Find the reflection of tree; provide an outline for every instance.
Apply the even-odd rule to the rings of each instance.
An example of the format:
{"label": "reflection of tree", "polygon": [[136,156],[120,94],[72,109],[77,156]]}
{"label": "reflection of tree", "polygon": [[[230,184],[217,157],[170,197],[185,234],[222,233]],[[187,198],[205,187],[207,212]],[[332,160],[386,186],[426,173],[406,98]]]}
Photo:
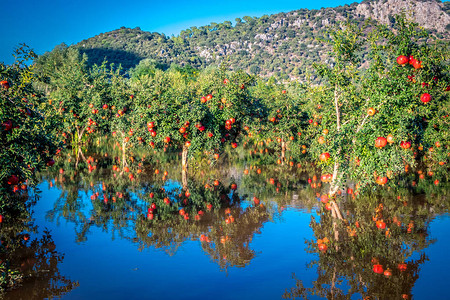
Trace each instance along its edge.
{"label": "reflection of tree", "polygon": [[[51,188],[54,185],[60,189],[61,193],[52,210],[48,211],[46,217],[51,221],[59,221],[61,217],[67,221],[74,223],[78,242],[85,241],[92,225],[108,230],[110,221],[113,225],[112,232],[118,231],[120,236],[124,237],[128,234],[123,231],[128,225],[126,220],[135,218],[133,211],[136,206],[136,200],[131,197],[130,193],[139,188],[140,184],[138,180],[131,179],[127,174],[131,173],[122,171],[115,173],[110,170],[115,161],[105,152],[91,155],[79,162],[69,153],[66,158],[62,157],[57,160],[56,169],[63,170],[57,174],[47,173],[43,178],[49,180]],[[131,172],[136,172],[138,168],[144,168],[139,165],[132,169]],[[76,152],[77,159],[80,151],[79,148]]]}
{"label": "reflection of tree", "polygon": [[[314,166],[308,163],[297,165],[264,165],[255,160],[227,155],[215,168],[211,168],[208,162],[202,159],[192,166],[189,180],[182,186],[179,162],[180,157],[175,153],[152,153],[150,157],[136,149],[130,152],[128,170],[112,167],[121,165],[114,149],[100,150],[78,163],[78,169],[74,168],[74,162],[57,160],[57,164],[64,169],[63,173],[49,176],[62,191],[61,196],[47,216],[55,220],[61,217],[76,224],[77,241],[85,241],[92,226],[136,244],[140,250],[150,247],[160,249],[171,255],[175,254],[181,245],[188,241],[200,240],[204,252],[223,269],[233,266],[246,266],[256,255],[250,246],[253,236],[276,213],[272,208],[259,204],[276,202],[280,211],[287,205],[310,209],[324,196],[319,193],[323,188],[320,174],[315,174]],[[310,293],[315,289],[322,289],[322,295],[327,296],[330,291],[324,288],[333,286],[331,298],[349,294],[373,295],[383,297],[390,293],[400,293],[393,287],[398,287],[408,294],[416,279],[418,266],[427,258],[423,257],[415,261],[410,260],[412,253],[425,249],[429,244],[426,229],[430,219],[429,214],[435,203],[441,207],[447,204],[445,195],[428,200],[412,201],[414,193],[437,193],[436,186],[420,181],[412,193],[412,178],[407,178],[402,182],[382,190],[381,194],[366,193],[367,198],[354,198],[354,194],[334,200],[339,204],[344,220],[333,219],[324,203],[319,222],[313,222],[312,227],[318,239],[329,239],[326,252],[320,252],[318,264],[320,274],[315,287],[303,290]],[[372,269],[374,256],[385,269],[390,268],[393,274],[387,286]],[[240,203],[250,195],[255,196],[254,205],[247,207]],[[398,272],[397,265],[408,259],[407,272]],[[386,222],[386,229],[381,230],[376,227],[376,221]],[[317,251],[318,244],[310,242],[310,251]],[[347,292],[340,282],[343,280],[351,289]],[[378,284],[388,290],[385,294],[378,289]],[[230,184],[236,182],[240,184],[238,190]],[[228,178],[232,174],[232,179],[216,180],[220,178]],[[383,200],[381,209],[379,199]]]}
{"label": "reflection of tree", "polygon": [[21,247],[17,248],[16,252],[11,253],[11,265],[18,265],[20,262],[20,269],[23,275],[22,280],[22,286],[20,289],[11,291],[6,295],[5,299],[39,299],[56,297],[61,296],[67,293],[78,286],[78,282],[73,282],[61,274],[58,269],[58,264],[63,261],[64,256],[55,250],[56,247],[49,232],[46,230],[40,240],[34,240],[30,243],[23,242]]}
{"label": "reflection of tree", "polygon": [[[127,221],[135,219],[135,208],[137,205],[136,200],[132,198],[126,190],[126,185],[118,183],[115,185],[101,182],[93,186],[91,190],[85,190],[84,195],[80,195],[83,190],[81,185],[66,186],[60,185],[61,188],[67,188],[68,192],[63,190],[57,201],[56,201],[52,210],[48,211],[46,216],[51,222],[62,217],[67,221],[74,223],[76,227],[77,242],[86,241],[91,226],[95,226],[106,230],[110,229],[113,233],[118,231],[120,237],[127,237],[126,229],[129,225]],[[86,196],[91,193],[90,199]]]}
{"label": "reflection of tree", "polygon": [[[221,178],[217,173],[223,174],[229,172],[229,167],[208,168],[193,175],[184,187],[175,181],[168,182],[164,171],[179,177],[177,157],[172,154],[166,155],[155,154],[150,158],[143,159],[145,155],[136,150],[130,160],[127,171],[112,169],[113,165],[119,165],[113,154],[105,155],[100,153],[88,155],[77,163],[70,154],[66,159],[57,159],[57,168],[65,170],[59,174],[48,174],[47,178],[61,190],[61,195],[55,203],[54,208],[47,213],[47,218],[53,221],[61,218],[74,223],[78,241],[87,240],[90,228],[94,226],[137,244],[141,250],[147,247],[160,248],[172,256],[181,244],[189,240],[201,240],[203,249],[223,268],[230,266],[245,266],[254,256],[254,252],[249,245],[254,235],[273,214],[263,205],[258,204],[244,209],[240,205],[241,200],[234,186],[225,184],[214,178]],[[135,178],[130,180],[129,173],[137,174]],[[199,165],[206,163],[200,159]]]}
{"label": "reflection of tree", "polygon": [[56,251],[56,247],[52,239],[50,232],[46,231],[40,238],[32,239],[27,232],[37,232],[37,228],[31,221],[29,212],[32,202],[28,202],[19,210],[17,206],[15,210],[9,211],[18,217],[9,220],[6,224],[2,224],[0,232],[1,237],[0,256],[0,270],[1,274],[0,281],[0,290],[2,293],[6,290],[22,285],[21,289],[15,289],[4,294],[4,299],[40,299],[63,295],[79,285],[72,281],[61,275],[58,269],[58,264],[62,262],[64,255]]}
{"label": "reflection of tree", "polygon": [[367,193],[364,197],[360,197],[356,200],[349,198],[339,199],[344,215],[344,221],[337,221],[324,206],[320,211],[320,220],[312,219],[311,226],[316,237],[316,241],[308,241],[309,252],[318,254],[318,260],[311,262],[310,267],[317,266],[317,277],[311,287],[305,287],[303,281],[295,276],[296,286],[285,292],[283,298],[308,298],[313,295],[331,299],[352,299],[356,296],[366,299],[409,299],[414,285],[419,276],[419,267],[428,259],[423,251],[433,242],[428,236],[428,226],[436,214],[448,211],[448,203],[444,205],[442,194],[438,193],[432,196],[417,195],[418,191],[427,191],[431,195],[430,190],[437,192],[435,185],[430,181],[427,188],[424,182],[419,189],[407,189],[408,184],[399,183],[396,187],[383,190],[376,194]]}
{"label": "reflection of tree", "polygon": [[[79,200],[79,190],[75,187],[71,187],[70,191],[65,191],[61,193],[61,194],[55,203],[54,209],[48,212],[46,218],[53,222],[57,216],[54,212],[61,212],[61,216],[68,220],[72,222],[77,223],[84,220],[84,216],[81,212],[82,204]],[[56,221],[59,223],[59,217]]]}
{"label": "reflection of tree", "polygon": [[249,264],[251,260],[255,257],[255,252],[249,245],[253,237],[262,227],[264,223],[268,221],[270,217],[270,212],[262,204],[261,206],[249,207],[245,209],[237,208],[230,212],[235,218],[235,222],[221,227],[223,221],[211,227],[208,232],[201,236],[203,250],[208,253],[215,262],[223,269],[232,266],[244,267]]}
{"label": "reflection of tree", "polygon": [[169,194],[161,190],[153,192],[153,198],[148,200],[156,207],[154,211],[150,208],[152,216],[143,217],[136,221],[136,232],[140,249],[151,246],[162,249],[172,256],[184,241],[200,239],[203,250],[211,256],[214,261],[218,263],[221,268],[225,268],[229,266],[246,266],[254,256],[254,252],[249,246],[253,236],[269,218],[270,214],[263,205],[243,209],[240,205],[240,199],[236,192],[231,192],[221,184],[200,186],[194,182],[190,182],[188,186],[189,196],[180,193],[170,198],[172,202],[168,205],[163,201],[169,199]]}
{"label": "reflection of tree", "polygon": [[[244,167],[240,190],[244,193],[253,195],[264,200],[277,203],[280,211],[287,206],[310,210],[317,205],[317,201],[306,201],[306,199],[315,199],[314,194],[320,189],[320,185],[317,179],[318,175],[312,175],[316,171],[313,165],[309,164],[301,164],[294,166],[275,166],[271,165],[265,166],[261,166],[249,164]],[[308,186],[308,181],[312,182]]]}

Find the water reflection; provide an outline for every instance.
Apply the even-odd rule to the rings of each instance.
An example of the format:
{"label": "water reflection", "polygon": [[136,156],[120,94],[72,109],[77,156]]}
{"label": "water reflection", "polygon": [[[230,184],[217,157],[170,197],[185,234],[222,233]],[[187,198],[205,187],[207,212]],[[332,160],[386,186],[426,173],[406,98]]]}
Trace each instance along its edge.
{"label": "water reflection", "polygon": [[22,204],[9,209],[8,214],[0,229],[1,242],[0,253],[1,288],[3,289],[2,299],[39,299],[57,297],[67,293],[78,286],[78,282],[72,280],[59,272],[59,264],[64,260],[64,254],[57,251],[51,233],[47,230],[43,230],[42,235],[39,231],[39,227],[35,225],[31,217],[31,208],[39,198],[37,194],[29,197],[27,190],[21,193],[10,196],[22,198]]}
{"label": "water reflection", "polygon": [[15,278],[16,284],[19,282],[21,286],[20,289],[15,289],[7,293],[3,299],[41,299],[61,296],[69,292],[78,286],[78,282],[71,280],[59,272],[58,267],[64,258],[63,254],[56,251],[56,247],[49,232],[45,231],[41,238],[30,241],[25,241],[18,247],[12,251],[8,251],[8,255],[2,256],[2,260],[6,261],[9,268],[14,268],[20,265],[20,278]]}
{"label": "water reflection", "polygon": [[[74,223],[78,242],[87,241],[91,226],[98,227],[107,232],[136,244],[140,250],[150,247],[162,250],[172,256],[182,244],[189,240],[200,240],[204,251],[223,269],[232,266],[246,266],[255,256],[255,252],[249,246],[254,234],[258,233],[260,228],[275,215],[276,211],[259,200],[252,205],[241,206],[241,202],[248,197],[239,195],[235,178],[230,178],[226,183],[214,178],[220,178],[214,171],[223,172],[223,168],[210,169],[209,179],[200,180],[193,178],[183,187],[175,181],[169,179],[169,174],[177,174],[177,167],[160,161],[153,162],[141,158],[137,169],[127,165],[126,170],[119,169],[113,160],[110,165],[105,164],[100,155],[91,155],[86,160],[85,164],[74,161],[70,157],[64,161],[60,162],[58,168],[65,170],[56,174],[46,174],[45,178],[50,181],[50,185],[59,189],[61,193],[52,210],[47,212],[46,218],[55,223],[61,218]],[[133,174],[133,170],[138,172],[136,178],[126,174]],[[93,169],[99,165],[103,167]]]}
{"label": "water reflection", "polygon": [[[178,155],[131,153],[125,165],[113,148],[104,148],[97,153],[78,149],[73,153],[66,153],[56,160],[56,167],[41,177],[61,193],[51,209],[46,212],[46,220],[56,223],[64,221],[74,224],[77,243],[87,242],[96,228],[134,244],[138,251],[158,249],[172,256],[188,241],[199,241],[203,252],[223,271],[233,267],[246,267],[254,261],[261,249],[255,249],[252,242],[268,222],[283,218],[283,210],[287,207],[318,211],[318,217],[312,219],[310,226],[316,238],[308,241],[308,252],[317,255],[317,259],[310,262],[309,267],[317,270],[317,277],[312,283],[295,274],[295,286],[287,289],[283,298],[311,298],[348,299],[358,297],[368,299],[410,298],[422,264],[427,261],[426,249],[433,242],[428,231],[430,223],[436,215],[448,213],[448,185],[441,183],[438,187],[432,178],[419,178],[417,174],[411,173],[395,184],[376,193],[369,191],[357,198],[351,189],[341,190],[337,199],[328,199],[324,193],[327,184],[309,163],[284,164],[266,164],[245,156],[229,157],[213,167],[206,161],[199,160],[185,183],[181,184],[183,176]],[[330,201],[337,201],[343,215],[343,220],[335,219],[330,212]],[[54,276],[68,291],[77,285],[64,279],[55,269]],[[50,294],[58,295],[53,287],[49,285]]]}
{"label": "water reflection", "polygon": [[[307,251],[318,254],[318,260],[312,261],[309,267],[317,269],[317,279],[307,288],[299,275],[293,274],[297,286],[287,289],[282,298],[289,299],[303,298],[308,299],[317,296],[329,299],[352,299],[356,296],[365,299],[411,299],[412,290],[419,276],[420,266],[429,259],[425,251],[435,240],[431,239],[428,231],[430,222],[438,215],[448,212],[448,186],[438,189],[432,180],[421,182],[419,189],[411,189],[415,178],[409,178],[396,186],[375,194],[368,194],[350,202],[352,195],[341,199],[345,218],[341,221],[334,219],[328,210],[326,195],[317,195],[323,204],[319,214],[319,219],[312,218],[311,225],[316,239],[308,241]],[[428,192],[426,197],[422,194],[414,194],[420,190]]]}

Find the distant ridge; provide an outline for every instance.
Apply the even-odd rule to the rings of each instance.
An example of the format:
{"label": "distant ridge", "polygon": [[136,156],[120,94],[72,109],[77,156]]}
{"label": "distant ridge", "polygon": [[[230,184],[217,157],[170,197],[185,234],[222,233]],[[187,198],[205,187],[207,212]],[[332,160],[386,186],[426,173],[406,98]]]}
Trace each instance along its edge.
{"label": "distant ridge", "polygon": [[393,23],[393,15],[403,13],[429,31],[435,39],[450,40],[450,2],[443,3],[437,0],[420,1],[414,0],[378,0],[316,10],[303,9],[256,18],[245,16],[234,21],[234,25],[229,21],[190,28],[182,31],[178,36],[169,37],[159,33],[142,31],[139,27],[132,29],[124,27],[86,39],[73,46],[88,54],[90,64],[101,64],[105,57],[109,63],[120,64],[126,69],[136,66],[143,59],[150,59],[167,66],[171,64],[188,65],[198,68],[221,63],[225,58],[233,68],[238,68],[267,77],[272,76],[282,79],[305,79],[305,70],[309,70],[313,62],[326,60],[328,48],[317,39],[326,36],[326,31],[336,22],[348,19],[358,22],[364,22],[369,19],[385,24]]}

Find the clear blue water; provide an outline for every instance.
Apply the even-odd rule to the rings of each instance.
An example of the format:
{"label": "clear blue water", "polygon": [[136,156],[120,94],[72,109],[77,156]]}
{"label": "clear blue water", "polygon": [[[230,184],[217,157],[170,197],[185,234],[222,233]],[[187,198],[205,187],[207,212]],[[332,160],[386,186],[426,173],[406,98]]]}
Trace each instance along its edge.
{"label": "clear blue water", "polygon": [[[40,235],[45,228],[50,230],[58,252],[64,253],[64,259],[58,266],[60,274],[80,285],[63,295],[61,299],[281,299],[283,294],[297,285],[293,275],[300,279],[305,287],[311,287],[318,276],[317,265],[307,267],[311,262],[319,259],[319,254],[306,252],[306,241],[314,239],[314,234],[310,224],[312,214],[318,219],[318,213],[288,205],[271,219],[264,221],[261,227],[251,235],[248,247],[254,251],[255,255],[245,267],[230,266],[223,269],[203,248],[198,236],[193,235],[180,244],[170,246],[167,251],[151,246],[140,249],[133,222],[121,230],[113,230],[112,220],[103,228],[91,225],[84,241],[77,242],[76,230],[80,231],[80,224],[67,220],[61,216],[53,219],[47,217],[62,193],[57,187],[50,188],[47,181],[38,186],[42,193],[41,199],[34,208],[34,218]],[[442,215],[434,218],[429,224],[428,233],[435,242],[422,251],[415,252],[410,259],[416,259],[424,252],[429,260],[420,265],[419,277],[416,281],[411,292],[414,299],[449,299],[446,290],[450,263],[447,256],[450,239],[448,232],[450,225],[450,216]],[[83,206],[79,211],[88,217],[93,209],[90,194],[81,193],[80,202]],[[7,296],[12,299],[27,299],[27,284]],[[252,204],[245,200],[240,206],[245,210]],[[348,286],[345,280],[339,286],[345,290]],[[361,299],[361,294],[354,294],[350,299]]]}
{"label": "clear blue water", "polygon": [[[138,245],[114,232],[91,226],[86,242],[76,243],[75,224],[62,218],[53,222],[46,218],[47,212],[53,209],[54,203],[61,193],[57,188],[48,189],[48,183],[43,183],[38,187],[42,192],[42,198],[34,209],[35,220],[41,229],[46,228],[50,229],[58,251],[65,254],[64,262],[59,267],[60,273],[79,283],[79,287],[64,296],[63,299],[122,299],[126,298],[137,299],[196,299],[200,298],[231,299],[277,299],[295,282],[292,278],[292,273],[301,274],[301,278],[307,281],[313,280],[315,271],[305,267],[316,255],[304,253],[305,239],[312,239],[312,232],[309,226],[311,213],[290,206],[276,220],[265,222],[260,233],[254,233],[250,246],[257,254],[245,268],[233,267],[223,270],[203,251],[199,240],[189,240],[183,243],[173,255],[152,247],[139,250]],[[87,212],[91,209],[88,201],[83,201],[86,205],[82,211]],[[88,194],[85,199],[90,199]]]}

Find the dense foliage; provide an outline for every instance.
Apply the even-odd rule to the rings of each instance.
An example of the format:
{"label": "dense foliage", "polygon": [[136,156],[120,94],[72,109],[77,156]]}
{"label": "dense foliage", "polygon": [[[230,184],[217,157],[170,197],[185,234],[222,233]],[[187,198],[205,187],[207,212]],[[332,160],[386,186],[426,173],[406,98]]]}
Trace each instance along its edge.
{"label": "dense foliage", "polygon": [[[58,144],[53,134],[56,126],[55,121],[38,108],[46,99],[44,95],[38,93],[33,86],[34,79],[33,67],[27,66],[26,61],[36,56],[24,46],[17,50],[17,62],[11,66],[0,65],[0,120],[1,126],[0,137],[1,141],[0,148],[0,203],[3,211],[10,203],[8,199],[11,192],[19,194],[25,192],[28,184],[32,185],[36,183],[35,178],[35,172],[53,164],[53,156],[56,152]],[[1,210],[0,214],[5,213]]]}
{"label": "dense foliage", "polygon": [[[449,143],[447,114],[449,102],[448,93],[448,65],[441,49],[419,41],[427,34],[408,24],[402,18],[398,18],[393,31],[383,27],[371,34],[371,63],[366,72],[359,72],[359,62],[356,52],[364,45],[357,28],[353,27],[334,33],[332,42],[334,49],[335,65],[318,65],[319,74],[326,79],[323,89],[314,91],[311,106],[311,113],[317,114],[318,127],[312,129],[314,138],[311,149],[323,170],[333,174],[333,183],[351,180],[358,182],[358,187],[374,181],[381,185],[400,174],[404,174],[411,167],[427,168],[437,175],[437,181],[442,176],[446,177],[448,149],[443,145]],[[431,152],[434,159],[429,159]]]}
{"label": "dense foliage", "polygon": [[[49,260],[58,259],[55,250],[43,249],[34,256],[38,243],[46,244],[51,242],[51,236],[43,237],[41,241],[28,242],[29,235],[22,233],[32,229],[32,224],[27,223],[30,221],[29,203],[29,194],[37,182],[35,173],[55,164],[53,157],[57,151],[58,143],[54,136],[55,120],[47,115],[38,107],[47,100],[44,95],[38,93],[32,85],[35,80],[34,67],[27,65],[27,61],[37,56],[24,45],[16,50],[16,62],[10,66],[0,65],[0,206],[0,226],[1,230],[0,269],[2,275],[0,279],[0,295],[4,290],[14,286],[28,275],[34,273],[27,268],[27,272],[19,272],[11,266],[11,262],[14,266],[21,265],[16,261],[12,262],[13,257],[17,257],[17,253],[22,253],[34,264],[38,261],[39,265],[49,264]],[[54,273],[53,267],[49,272]]]}
{"label": "dense foliage", "polygon": [[[183,168],[187,168],[187,158],[206,154],[210,160],[218,159],[225,146],[235,148],[240,144],[265,146],[264,152],[273,154],[279,164],[293,164],[306,160],[313,160],[324,171],[324,182],[331,182],[331,196],[350,182],[357,182],[357,190],[373,184],[385,185],[390,179],[398,178],[413,166],[434,175],[437,182],[447,179],[448,144],[449,144],[447,115],[449,102],[448,91],[449,80],[448,52],[445,47],[427,42],[428,33],[401,17],[395,17],[390,26],[361,27],[356,23],[341,24],[328,34],[330,38],[323,41],[331,50],[332,61],[315,64],[316,75],[324,83],[319,86],[293,83],[286,85],[252,76],[240,71],[227,71],[225,66],[197,70],[190,67],[172,67],[164,71],[156,63],[149,63],[136,70],[131,78],[121,74],[120,69],[107,68],[106,63],[89,69],[86,64],[87,58],[72,48],[64,48],[43,57],[38,64],[41,80],[37,86],[51,98],[53,103],[44,107],[50,115],[59,115],[60,125],[54,129],[75,145],[92,137],[111,136],[122,150],[122,168],[127,165],[126,151],[136,146],[172,152],[183,151]],[[367,57],[364,61],[360,54],[366,48]]]}

